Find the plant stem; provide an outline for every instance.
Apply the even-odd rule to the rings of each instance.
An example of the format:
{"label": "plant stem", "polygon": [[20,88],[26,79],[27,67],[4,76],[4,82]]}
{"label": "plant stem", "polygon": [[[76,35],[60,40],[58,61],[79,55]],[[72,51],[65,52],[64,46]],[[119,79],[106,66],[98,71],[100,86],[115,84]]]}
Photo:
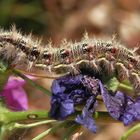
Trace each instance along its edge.
{"label": "plant stem", "polygon": [[127,90],[131,92],[133,92],[133,88],[127,85],[120,83],[119,86],[119,88]]}
{"label": "plant stem", "polygon": [[30,120],[38,120],[45,119],[49,119],[48,112],[49,111],[33,111],[19,112],[14,112],[6,111],[8,112],[3,112],[0,116],[0,120],[4,122],[3,123],[15,122],[19,121]]}
{"label": "plant stem", "polygon": [[25,124],[21,124],[14,122],[8,123],[4,125],[2,125],[0,133],[0,139],[4,139],[4,138],[8,133],[9,135],[13,133],[13,131],[17,130],[18,129],[25,129],[34,127],[45,124],[52,123],[56,122],[56,120],[43,120],[45,121],[34,122],[36,123]]}
{"label": "plant stem", "polygon": [[61,140],[66,140],[70,139],[71,135],[77,131],[75,130],[78,130],[80,126],[81,125],[75,124],[73,125],[69,128],[67,129],[65,134],[64,135]]}
{"label": "plant stem", "polygon": [[66,122],[63,122],[59,123],[53,127],[48,129],[49,130],[45,131],[34,138],[31,140],[39,140],[46,136],[47,135],[56,131],[56,130],[61,128],[65,126]]}
{"label": "plant stem", "polygon": [[126,132],[124,133],[120,140],[125,140],[131,135],[138,130],[140,130],[140,123],[131,128]]}
{"label": "plant stem", "polygon": [[101,123],[118,123],[121,121],[116,120],[110,116],[108,112],[107,112],[99,111],[101,112],[97,112],[97,115],[96,113],[94,117],[96,121],[96,122]]}
{"label": "plant stem", "polygon": [[50,96],[51,96],[51,92],[42,86],[36,83],[32,80],[27,77],[18,70],[14,69],[13,68],[13,73],[22,78],[29,83],[29,84],[38,89]]}
{"label": "plant stem", "polygon": [[[43,120],[45,121],[34,122],[36,123],[25,124],[13,123],[13,128],[16,129],[30,128],[41,125],[45,124],[52,123],[56,122],[56,120]],[[10,123],[10,125],[11,125],[11,124]]]}
{"label": "plant stem", "polygon": [[[4,124],[12,122],[22,121],[29,120],[34,120],[51,119],[49,116],[48,111],[33,111],[19,112],[15,112],[5,111],[7,112],[2,112],[0,115],[0,122],[4,123]],[[98,116],[93,116],[96,121],[100,123],[117,123],[120,122],[114,119],[106,112],[98,112]],[[75,114],[76,115],[72,115],[67,118],[67,120],[72,121],[74,120],[77,115]]]}
{"label": "plant stem", "polygon": [[134,93],[133,88],[132,86],[129,86],[125,84],[121,83],[118,85],[118,90],[123,91],[127,93],[128,93],[129,96],[132,96],[132,93]]}

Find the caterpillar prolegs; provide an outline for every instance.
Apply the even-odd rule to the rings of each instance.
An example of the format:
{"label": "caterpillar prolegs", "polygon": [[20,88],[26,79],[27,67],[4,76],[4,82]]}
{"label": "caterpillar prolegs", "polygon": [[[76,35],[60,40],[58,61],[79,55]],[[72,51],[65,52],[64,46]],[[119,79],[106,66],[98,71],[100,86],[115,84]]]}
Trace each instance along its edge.
{"label": "caterpillar prolegs", "polygon": [[54,47],[50,44],[46,45],[42,45],[40,40],[35,40],[29,35],[23,35],[19,32],[14,27],[9,31],[0,30],[0,59],[7,61],[10,65],[15,67],[29,70],[38,68],[46,70],[46,72],[65,73],[70,72],[75,74],[80,72],[80,68],[84,63],[84,67],[87,66],[97,73],[101,73],[105,70],[109,74],[113,74],[111,73],[117,72],[117,76],[119,80],[123,81],[124,79],[128,79],[134,87],[136,94],[140,95],[140,54],[138,53],[138,49],[131,50],[122,45],[118,43],[113,39],[110,39],[109,41],[90,38],[87,37],[79,42],[74,43],[72,42],[66,42],[66,41],[61,44],[59,48]]}

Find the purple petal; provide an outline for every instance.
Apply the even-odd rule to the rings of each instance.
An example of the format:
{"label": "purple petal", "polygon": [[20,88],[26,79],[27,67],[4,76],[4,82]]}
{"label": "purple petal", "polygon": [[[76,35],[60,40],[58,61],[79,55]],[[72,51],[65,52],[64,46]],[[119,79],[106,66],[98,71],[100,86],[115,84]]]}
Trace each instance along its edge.
{"label": "purple petal", "polygon": [[86,101],[90,94],[89,94],[87,90],[82,84],[81,80],[82,76],[81,75],[75,76],[68,75],[66,76],[60,77],[60,78],[53,81],[52,88],[51,87],[52,91],[51,106],[50,114],[52,118],[63,120],[64,119],[69,115],[70,115],[75,112],[74,106],[77,104],[84,103],[82,102]]}
{"label": "purple petal", "polygon": [[123,108],[125,100],[124,94],[118,91],[114,96],[110,93],[108,93],[108,91],[100,81],[99,83],[102,97],[108,111],[112,117],[118,120],[123,110]]}
{"label": "purple petal", "polygon": [[75,120],[76,122],[84,126],[90,130],[90,131],[95,132],[96,132],[96,128],[97,130],[95,123],[94,118],[93,120],[93,115],[95,111],[96,101],[95,97],[93,96],[92,96],[87,100],[86,105],[82,111],[82,114],[81,115],[77,115],[76,119]]}
{"label": "purple petal", "polygon": [[75,110],[76,105],[80,105],[82,104],[84,106],[81,115],[81,111],[77,116],[75,119],[76,122],[83,125],[84,126],[93,132],[96,132],[96,126],[93,117],[93,115],[95,111],[96,101],[96,97],[99,93],[99,87],[98,80],[97,80],[94,78],[89,76],[79,75],[74,76],[68,75],[66,76],[61,77],[58,79],[54,80],[53,84],[52,85],[52,93],[51,104],[50,115],[51,117],[56,119],[63,120],[70,115],[71,115],[74,113],[78,113],[76,109]]}
{"label": "purple petal", "polygon": [[60,103],[58,100],[54,99],[51,104],[53,105],[51,105],[50,116],[51,116],[56,119],[60,120],[64,120],[65,118],[73,113],[74,113],[74,105],[73,101],[69,99],[70,100],[61,101]]}
{"label": "purple petal", "polygon": [[74,113],[74,105],[73,101],[69,99],[70,100],[66,100],[61,103],[61,110],[60,108],[61,113],[60,113],[62,118],[65,118],[73,113]]}
{"label": "purple petal", "polygon": [[5,101],[9,109],[10,108],[11,110],[18,111],[24,111],[28,109],[28,103],[27,96],[25,92],[22,87],[18,86],[20,87],[14,88],[16,89],[6,90],[4,91],[3,94]]}
{"label": "purple petal", "polygon": [[131,101],[133,100],[128,100],[127,103],[125,110],[123,114],[120,119],[121,120],[123,121],[125,125],[128,125],[135,121],[140,120],[140,97],[134,102]]}
{"label": "purple petal", "polygon": [[[22,87],[22,86],[27,82],[22,79],[18,77],[10,76],[7,83],[4,88],[1,94],[3,96],[4,96],[6,104],[7,104],[7,107],[15,111],[20,111],[27,110],[28,108],[28,100],[25,92]],[[32,76],[26,75],[29,78],[34,80],[35,79],[37,78]]]}
{"label": "purple petal", "polygon": [[65,91],[65,87],[62,87],[59,82],[58,80],[54,80],[54,82],[52,84],[52,92],[57,95],[58,94]]}
{"label": "purple petal", "polygon": [[19,86],[23,86],[25,83],[26,82],[22,79],[18,77],[16,77],[10,76],[7,83],[4,88],[4,90],[6,90],[18,87]]}
{"label": "purple petal", "polygon": [[[8,80],[6,86],[5,84],[4,90],[9,89],[15,88],[21,86],[23,86],[26,82],[26,81],[19,77],[10,76]],[[33,80],[37,78],[32,76],[26,75],[27,77]]]}
{"label": "purple petal", "polygon": [[100,83],[101,94],[104,102],[106,106],[108,111],[112,117],[118,120],[123,121],[124,125],[128,125],[135,121],[140,120],[140,98],[139,96],[135,102],[130,96],[128,96],[125,94],[119,91],[118,90],[114,96],[112,94],[108,93],[107,89]]}

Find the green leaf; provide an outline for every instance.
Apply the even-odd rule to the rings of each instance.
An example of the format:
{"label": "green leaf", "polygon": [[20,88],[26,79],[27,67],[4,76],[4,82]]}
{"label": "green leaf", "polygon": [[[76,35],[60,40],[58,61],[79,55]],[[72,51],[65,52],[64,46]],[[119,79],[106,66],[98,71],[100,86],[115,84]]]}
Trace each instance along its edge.
{"label": "green leaf", "polygon": [[117,79],[118,78],[114,77],[112,78],[104,84],[106,85],[106,86],[108,90],[110,90],[114,93],[119,90],[119,91],[123,91],[121,92],[125,93],[130,96],[133,96],[134,90],[133,92],[133,87],[132,86],[128,80],[124,80],[124,81],[120,83]]}
{"label": "green leaf", "polygon": [[114,92],[117,91],[119,83],[119,82],[116,77],[114,77],[110,79],[106,84],[106,85],[109,91],[110,90]]}

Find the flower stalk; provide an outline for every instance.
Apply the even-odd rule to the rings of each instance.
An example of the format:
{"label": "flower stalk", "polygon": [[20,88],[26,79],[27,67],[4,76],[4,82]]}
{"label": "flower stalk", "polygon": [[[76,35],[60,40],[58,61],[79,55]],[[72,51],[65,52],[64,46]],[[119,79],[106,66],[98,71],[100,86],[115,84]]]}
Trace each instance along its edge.
{"label": "flower stalk", "polygon": [[[0,123],[6,124],[7,123],[15,122],[19,121],[32,120],[36,121],[34,120],[52,119],[49,116],[49,115],[48,111],[24,111],[20,112],[4,111],[6,112],[2,112],[0,116]],[[95,116],[95,114],[93,117],[97,122],[102,123],[118,123],[119,121],[113,119],[109,114],[110,113],[104,112],[97,112],[98,115]],[[68,117],[67,120],[72,121],[74,120],[75,116],[76,115],[72,115]]]}
{"label": "flower stalk", "polygon": [[21,121],[30,120],[36,120],[49,119],[48,111],[25,111],[19,112],[5,111],[6,112],[2,112],[0,116],[0,122],[5,124],[6,123]]}
{"label": "flower stalk", "polygon": [[137,131],[140,130],[140,123],[136,124],[138,125],[135,125],[126,132],[124,133],[120,140],[127,140],[128,137]]}
{"label": "flower stalk", "polygon": [[15,122],[4,124],[6,125],[2,125],[0,135],[0,139],[4,139],[5,135],[7,135],[8,132],[9,136],[14,130],[21,129],[30,128],[45,124],[51,123],[55,123],[57,121],[53,120],[44,120],[46,121],[41,121],[33,123],[27,124],[20,124]]}
{"label": "flower stalk", "polygon": [[27,83],[36,88],[40,90],[44,93],[50,96],[51,96],[51,92],[42,86],[36,83],[32,80],[27,77],[18,70],[14,69],[13,68],[13,73],[18,76],[24,79]]}
{"label": "flower stalk", "polygon": [[8,69],[7,63],[6,65],[3,61],[0,61],[0,92],[3,90],[4,86],[8,80],[9,77],[11,73],[11,71],[12,70]]}
{"label": "flower stalk", "polygon": [[58,129],[63,127],[68,124],[67,123],[66,121],[64,122],[60,122],[54,126],[55,127],[50,128],[37,136],[31,140],[40,140],[46,136],[47,135],[54,132]]}

